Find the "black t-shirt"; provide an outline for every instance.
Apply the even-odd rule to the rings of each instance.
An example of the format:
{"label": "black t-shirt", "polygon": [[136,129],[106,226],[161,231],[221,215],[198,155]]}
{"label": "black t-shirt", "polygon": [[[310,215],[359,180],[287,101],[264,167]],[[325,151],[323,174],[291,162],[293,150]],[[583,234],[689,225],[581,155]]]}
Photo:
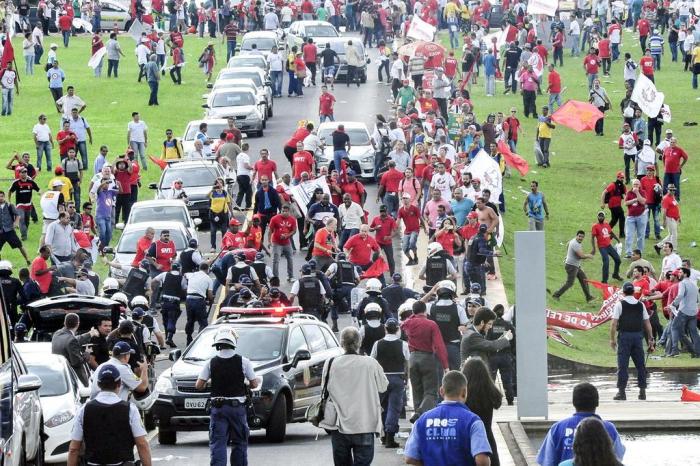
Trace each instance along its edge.
{"label": "black t-shirt", "polygon": [[32,197],[33,191],[39,192],[40,190],[37,184],[31,179],[27,177],[27,181],[23,181],[19,179],[14,180],[9,190],[9,193],[16,193],[15,202],[16,205],[29,204],[32,202]]}
{"label": "black t-shirt", "polygon": [[322,63],[324,67],[334,66],[335,62],[335,58],[338,57],[337,53],[333,50],[329,48],[326,48],[321,51],[320,55],[322,58]]}
{"label": "black t-shirt", "polygon": [[520,55],[521,57],[522,50],[518,48],[510,48],[505,52],[506,60],[506,66],[510,68],[517,68],[520,61]]}
{"label": "black t-shirt", "polygon": [[332,133],[333,147],[334,151],[337,150],[346,150],[346,146],[349,142],[349,136],[345,132],[335,131]]}
{"label": "black t-shirt", "polygon": [[29,4],[20,4],[18,7],[18,14],[21,16],[28,16],[29,14],[30,8]]}

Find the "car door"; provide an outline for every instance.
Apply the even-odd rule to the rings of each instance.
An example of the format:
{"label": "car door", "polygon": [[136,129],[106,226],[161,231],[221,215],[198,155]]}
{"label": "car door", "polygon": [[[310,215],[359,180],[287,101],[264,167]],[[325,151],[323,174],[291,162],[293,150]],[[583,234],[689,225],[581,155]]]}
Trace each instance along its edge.
{"label": "car door", "polygon": [[[23,393],[15,393],[14,403],[15,403],[14,414],[19,414],[23,425],[22,428],[25,434],[25,443],[26,455],[28,459],[34,459],[39,446],[41,431],[41,406],[37,390]],[[13,368],[16,386],[18,377],[29,373],[18,353],[13,353]]]}
{"label": "car door", "polygon": [[314,396],[320,396],[321,391],[323,368],[325,363],[328,358],[328,348],[325,337],[319,325],[313,322],[302,325],[311,354],[310,366],[311,370],[310,388]]}
{"label": "car door", "polygon": [[[287,378],[293,386],[293,417],[296,418],[304,415],[307,407],[310,405],[314,398],[312,390],[310,386],[311,374],[311,370],[310,361],[300,361],[296,368],[290,368]],[[300,326],[295,326],[290,329],[286,351],[287,361],[291,362],[298,350],[310,350],[304,334]]]}
{"label": "car door", "polygon": [[115,26],[120,30],[124,30],[127,17],[127,13],[121,6],[111,3],[102,3],[101,22],[101,30],[112,30]]}

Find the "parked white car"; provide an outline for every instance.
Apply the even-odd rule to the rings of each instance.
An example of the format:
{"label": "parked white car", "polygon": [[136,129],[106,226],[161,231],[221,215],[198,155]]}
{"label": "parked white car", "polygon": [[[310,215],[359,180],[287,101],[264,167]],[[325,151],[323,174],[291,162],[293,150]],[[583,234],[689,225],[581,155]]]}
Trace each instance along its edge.
{"label": "parked white car", "polygon": [[236,119],[236,125],[241,131],[254,132],[262,138],[266,124],[265,114],[266,108],[264,103],[259,102],[257,96],[253,91],[241,88],[234,88],[232,89],[224,89],[213,91],[209,94],[207,101],[203,106],[206,110],[206,116],[210,118],[225,118],[232,117]]}
{"label": "parked white car", "polygon": [[325,145],[323,153],[316,155],[316,163],[318,168],[325,166],[329,166],[334,162],[333,154],[332,133],[337,129],[338,125],[343,124],[346,132],[349,137],[351,146],[349,156],[351,168],[356,172],[358,177],[365,178],[370,178],[374,177],[374,170],[375,150],[372,144],[369,130],[363,122],[341,121],[335,122],[325,122],[320,125],[318,129],[318,136]]}
{"label": "parked white car", "polygon": [[[196,228],[203,222],[201,218],[192,218],[187,206],[182,200],[174,199],[165,199],[161,200],[152,200],[140,201],[133,204],[126,225],[134,223],[170,221],[180,222],[189,230],[191,237],[197,238]],[[125,227],[125,223],[116,223],[115,228],[122,231]]]}
{"label": "parked white car", "polygon": [[[259,53],[266,59],[274,45],[275,46],[279,46],[279,35],[274,31],[251,31],[244,34],[241,40],[240,53],[243,56]],[[257,49],[252,49],[254,44]]]}

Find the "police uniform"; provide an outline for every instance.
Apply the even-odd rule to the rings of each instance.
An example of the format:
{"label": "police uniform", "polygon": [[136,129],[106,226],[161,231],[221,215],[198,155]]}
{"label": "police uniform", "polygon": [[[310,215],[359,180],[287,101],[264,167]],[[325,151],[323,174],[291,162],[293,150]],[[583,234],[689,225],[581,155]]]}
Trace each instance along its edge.
{"label": "police uniform", "polygon": [[339,312],[346,313],[350,311],[350,297],[351,291],[356,285],[360,281],[360,277],[354,265],[350,262],[346,260],[339,260],[329,265],[325,275],[330,279],[333,290],[333,298],[334,304],[331,310],[331,316],[333,321],[337,321]]}
{"label": "police uniform", "polygon": [[227,282],[232,283],[230,284],[240,283],[240,279],[243,275],[247,275],[254,281],[259,279],[259,278],[254,268],[242,261],[239,261],[234,265],[229,268],[226,277]]}
{"label": "police uniform", "polygon": [[195,322],[199,324],[200,333],[208,324],[207,297],[209,292],[213,291],[213,282],[206,272],[200,270],[191,274],[187,284],[186,311],[187,319],[185,330],[187,337],[187,343],[191,342],[194,329]]}
{"label": "police uniform", "polygon": [[181,271],[182,275],[195,272],[199,269],[199,266],[202,262],[202,257],[200,252],[195,248],[189,247],[180,253],[179,259],[181,266]]}
{"label": "police uniform", "polygon": [[391,318],[391,314],[389,313],[389,309],[388,304],[385,298],[378,293],[373,292],[366,295],[362,300],[358,306],[357,317],[358,321],[364,323],[366,319],[365,309],[367,305],[371,303],[375,303],[379,305],[382,310],[382,314],[380,320],[383,324],[388,318]]}
{"label": "police uniform", "polygon": [[238,465],[247,464],[247,447],[249,432],[245,403],[246,399],[246,389],[245,380],[255,380],[255,375],[252,363],[246,358],[236,354],[233,349],[219,349],[217,354],[203,366],[198,378],[205,381],[211,380],[211,390],[210,437],[211,465],[226,465],[226,454],[227,444],[230,440],[232,446],[230,458],[230,465]]}
{"label": "police uniform", "polygon": [[303,309],[305,313],[313,315],[320,319],[323,303],[326,292],[320,281],[315,276],[305,275],[293,283],[291,288],[290,293],[296,296],[299,304]]}
{"label": "police uniform", "polygon": [[612,318],[618,320],[617,328],[618,332],[617,339],[617,387],[620,392],[624,392],[626,388],[628,379],[628,366],[630,356],[637,370],[637,380],[640,390],[647,388],[644,348],[644,322],[650,318],[644,305],[633,296],[624,296],[614,307]]}
{"label": "police uniform", "polygon": [[9,315],[12,326],[16,325],[19,319],[17,312],[18,300],[22,291],[23,285],[18,279],[9,275],[12,271],[3,271],[0,272],[0,287],[2,291],[0,297],[2,300],[3,308]]}
{"label": "police uniform", "polygon": [[469,323],[464,307],[458,304],[451,299],[440,299],[434,303],[429,303],[427,307],[427,313],[430,319],[437,323],[447,351],[450,370],[458,370],[460,365],[460,350],[461,334],[459,330],[459,326],[465,326]]}
{"label": "police uniform", "polygon": [[172,271],[159,274],[153,280],[160,283],[160,293],[161,311],[163,315],[163,322],[166,335],[166,340],[171,340],[176,332],[176,324],[181,312],[180,304],[182,294],[184,290],[184,277],[177,271]]}
{"label": "police uniform", "polygon": [[437,253],[427,258],[426,264],[419,273],[419,276],[425,276],[426,290],[427,291],[437,283],[456,273],[454,266],[451,261],[440,253]]}
{"label": "police uniform", "polygon": [[261,284],[266,285],[268,284],[268,280],[273,276],[271,268],[263,261],[255,260],[251,265],[255,272]]}
{"label": "police uniform", "polygon": [[[515,398],[514,381],[514,359],[513,348],[515,348],[515,337],[506,348],[497,351],[489,356],[489,361],[488,365],[491,371],[492,378],[495,380],[498,371],[500,371],[501,378],[504,388],[507,402],[510,406]],[[487,334],[487,340],[497,340],[510,330],[515,336],[515,329],[513,325],[499,316],[494,322],[492,327]]]}
{"label": "police uniform", "polygon": [[387,302],[388,304],[388,310],[394,319],[398,319],[398,307],[408,299],[412,298],[416,299],[418,297],[418,293],[408,288],[404,287],[399,283],[392,283],[392,284],[383,289],[381,293]]}
{"label": "police uniform", "polygon": [[375,342],[371,351],[371,356],[379,362],[389,382],[386,391],[379,395],[383,411],[384,428],[385,434],[396,434],[399,430],[399,417],[404,406],[405,394],[405,384],[406,364],[410,356],[408,343],[399,338],[398,333],[387,333],[383,338]]}
{"label": "police uniform", "polygon": [[493,250],[489,246],[488,242],[484,236],[484,232],[480,231],[477,235],[473,237],[467,250],[467,271],[470,282],[475,282],[480,284],[482,293],[486,291],[485,274],[486,274],[484,266],[488,257],[493,257]]}
{"label": "police uniform", "polygon": [[94,399],[102,392],[97,383],[97,378],[96,376],[105,365],[113,365],[119,372],[121,380],[121,388],[117,395],[122,401],[128,401],[130,393],[141,383],[140,378],[135,375],[128,363],[123,363],[114,357],[112,357],[104,363],[100,365],[95,369],[94,374],[90,382],[90,399]]}
{"label": "police uniform", "polygon": [[[375,343],[383,338],[386,334],[385,328],[377,317],[366,321],[361,327],[359,331],[361,338],[361,353],[369,356]],[[376,312],[372,312],[372,314],[377,314]]]}
{"label": "police uniform", "polygon": [[150,277],[149,272],[139,267],[131,267],[123,286],[123,293],[130,299],[136,296],[141,296],[145,295],[145,291]]}

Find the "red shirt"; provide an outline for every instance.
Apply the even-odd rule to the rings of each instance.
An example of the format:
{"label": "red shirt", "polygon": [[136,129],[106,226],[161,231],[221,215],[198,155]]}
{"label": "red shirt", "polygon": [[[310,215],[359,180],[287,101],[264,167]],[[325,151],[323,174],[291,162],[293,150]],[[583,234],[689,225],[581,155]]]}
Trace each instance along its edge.
{"label": "red shirt", "polygon": [[662,302],[662,308],[665,308],[668,304],[668,290],[675,284],[669,280],[663,279],[658,282],[652,291],[656,292],[657,291],[662,293],[661,304]]}
{"label": "red shirt", "polygon": [[[326,249],[331,251],[334,241],[334,235],[325,228],[320,228],[316,233],[314,239],[314,243],[317,243]],[[313,256],[332,257],[332,253],[330,251],[322,250],[314,247]]]}
{"label": "red shirt", "polygon": [[138,267],[140,263],[144,258],[152,242],[150,238],[144,236],[137,241],[136,249],[136,253],[132,261],[131,266],[134,267]]}
{"label": "red shirt", "polygon": [[463,239],[468,241],[478,233],[479,226],[481,225],[477,222],[473,224],[468,223],[459,229],[458,232]]}
{"label": "red shirt", "polygon": [[[636,201],[635,203],[627,205],[628,211],[628,217],[636,217],[644,214],[646,207],[646,203],[643,204]],[[625,201],[636,199],[637,195],[632,191],[626,193]],[[640,188],[639,192],[642,196],[646,198],[644,190]]]}
{"label": "red shirt", "polygon": [[656,184],[660,184],[660,180],[656,177],[651,177],[645,176],[640,179],[641,186],[645,193],[646,204],[649,205],[655,204],[654,199],[655,195],[654,188]]}
{"label": "red shirt", "polygon": [[673,219],[677,221],[680,220],[680,212],[679,205],[674,195],[669,193],[664,196],[661,202],[661,206],[664,211],[666,216]]}
{"label": "red shirt", "polygon": [[131,165],[132,167],[132,171],[130,179],[130,185],[137,185],[139,181],[140,177],[139,173],[140,171],[140,167],[136,161],[132,161]]}
{"label": "red shirt", "polygon": [[[607,204],[609,208],[613,208],[621,206],[622,196],[617,194],[616,193],[616,184],[611,182],[606,189],[607,192],[610,193],[609,199]],[[622,194],[626,194],[626,188],[623,184],[623,189]]]}
{"label": "red shirt", "polygon": [[301,4],[301,8],[302,12],[307,14],[311,14],[314,12],[314,8],[312,3],[309,0],[305,1]]}
{"label": "red shirt", "polygon": [[247,236],[247,245],[259,251],[261,248],[263,236],[262,228],[259,226],[255,226],[251,224],[248,229]]}
{"label": "red shirt", "polygon": [[379,246],[375,239],[369,235],[365,238],[362,237],[360,233],[358,233],[349,238],[343,247],[346,249],[351,250],[348,257],[349,261],[356,265],[363,266],[370,264],[371,261],[372,251],[379,251]]}
{"label": "red shirt", "polygon": [[120,189],[119,194],[131,194],[131,175],[128,171],[124,170],[117,170],[115,173],[115,179],[120,185]]}
{"label": "red shirt", "polygon": [[413,158],[413,163],[414,175],[418,178],[422,178],[426,167],[428,163],[425,159],[427,157],[425,153],[421,154],[416,152]]}
{"label": "red shirt", "polygon": [[552,93],[561,93],[561,76],[554,70],[548,73],[548,90]]}
{"label": "red shirt", "polygon": [[517,142],[518,138],[518,132],[520,127],[520,123],[518,119],[514,116],[510,116],[505,119],[505,121],[508,125],[510,129],[509,134],[509,139]]}
{"label": "red shirt", "polygon": [[350,184],[350,182],[342,184],[341,187],[343,194],[349,194],[354,202],[362,206],[362,195],[366,192],[363,184],[356,180]]}
{"label": "red shirt", "polygon": [[61,156],[66,156],[69,149],[73,148],[74,150],[76,147],[77,135],[72,131],[68,130],[67,132],[62,130],[57,133],[56,137],[57,141],[59,141],[71,135],[75,137],[75,139],[67,139],[66,141],[59,143],[59,151]]}
{"label": "red shirt", "polygon": [[639,63],[642,73],[646,76],[654,76],[654,62],[653,57],[644,55],[640,60]]}
{"label": "red shirt", "polygon": [[316,63],[317,57],[317,48],[315,44],[311,44],[307,43],[307,44],[303,46],[302,50],[304,62],[309,63]]}
{"label": "red shirt", "polygon": [[592,227],[591,231],[591,235],[596,238],[596,242],[599,249],[603,249],[608,247],[611,243],[611,238],[612,229],[606,221],[602,223],[595,223]]}
{"label": "red shirt", "polygon": [[[371,228],[377,228],[375,231],[375,238],[377,243],[381,245],[391,245],[392,241],[391,237],[393,230],[397,227],[396,222],[392,217],[387,215],[387,218],[382,218],[381,215],[375,217],[372,221],[370,225]],[[390,237],[387,240],[386,237]]]}
{"label": "red shirt", "polygon": [[258,179],[259,179],[263,176],[267,176],[269,180],[273,180],[273,173],[277,171],[276,163],[269,159],[266,161],[260,159],[253,164],[254,169],[257,173]]}
{"label": "red shirt", "polygon": [[648,20],[646,19],[640,19],[637,24],[638,29],[640,38],[648,35],[650,30],[650,25]]}
{"label": "red shirt", "polygon": [[285,246],[290,244],[290,237],[296,232],[297,226],[297,221],[292,215],[284,216],[280,214],[273,216],[269,223],[269,227],[271,231],[271,241],[273,244]]}
{"label": "red shirt", "polygon": [[230,230],[222,237],[222,250],[231,250],[244,248],[246,247],[247,239],[246,234],[240,231],[234,234]]}
{"label": "red shirt", "polygon": [[547,49],[544,45],[540,44],[535,46],[534,50],[542,59],[544,63],[547,63],[548,53]]}
{"label": "red shirt", "polygon": [[439,113],[439,106],[437,102],[434,98],[428,98],[422,97],[417,99],[419,107],[424,114],[430,111],[436,112],[436,114]]}
{"label": "red shirt", "polygon": [[395,168],[391,168],[383,174],[380,180],[380,185],[385,188],[386,193],[397,193],[399,190],[399,186],[400,182],[404,179],[404,174]]}
{"label": "red shirt", "polygon": [[60,16],[58,20],[58,25],[60,30],[63,31],[70,31],[72,27],[72,17],[66,14],[67,15]]}
{"label": "red shirt", "polygon": [[332,94],[328,93],[322,93],[319,98],[319,115],[329,116],[333,116],[333,106],[336,100]]}
{"label": "red shirt", "polygon": [[442,245],[443,248],[451,257],[454,253],[454,246],[455,232],[442,232],[438,237],[436,233],[435,241]]}
{"label": "red shirt", "polygon": [[445,345],[438,326],[435,322],[427,318],[426,314],[413,314],[400,325],[403,332],[407,337],[410,352],[418,351],[437,354],[439,360],[444,367],[448,367],[447,353]]}
{"label": "red shirt", "polygon": [[445,59],[444,66],[444,71],[446,76],[451,79],[456,75],[457,68],[458,64],[457,60],[453,57],[448,57]]}
{"label": "red shirt", "polygon": [[588,54],[584,59],[583,63],[586,70],[587,74],[594,74],[598,73],[599,65],[599,57],[594,54]]}
{"label": "red shirt", "polygon": [[[553,48],[556,49],[563,48],[564,40],[564,35],[562,31],[558,31],[555,35],[553,44]],[[510,28],[513,29],[515,28]]]}
{"label": "red shirt", "polygon": [[169,241],[166,243],[157,239],[155,242],[155,255],[154,259],[157,264],[161,265],[160,272],[167,272],[171,270],[171,266],[172,260],[176,257],[177,253],[175,244],[173,241]]}
{"label": "red shirt", "polygon": [[601,39],[598,44],[599,56],[601,58],[610,58],[611,56],[610,40],[608,39]]}
{"label": "red shirt", "polygon": [[313,176],[312,170],[313,166],[314,160],[313,156],[307,151],[302,150],[294,154],[292,158],[293,174],[294,179],[300,179],[303,172],[307,172],[309,175]]}
{"label": "red shirt", "polygon": [[290,139],[285,144],[286,147],[291,147],[296,149],[297,142],[303,141],[310,133],[305,127],[300,127],[295,131]]}
{"label": "red shirt", "polygon": [[407,234],[415,232],[419,232],[420,226],[420,212],[419,208],[415,205],[412,204],[407,207],[403,206],[399,208],[397,218],[403,220],[405,228],[404,230],[404,234]]}
{"label": "red shirt", "polygon": [[45,294],[48,293],[50,286],[52,280],[53,272],[48,272],[42,275],[36,275],[37,271],[46,269],[48,268],[48,264],[44,258],[38,255],[33,261],[31,265],[30,277],[37,282],[38,285],[41,292]]}
{"label": "red shirt", "polygon": [[686,152],[678,146],[674,147],[670,146],[665,149],[663,153],[664,169],[665,173],[680,173],[681,169],[680,164],[682,159],[688,161],[688,156]]}

